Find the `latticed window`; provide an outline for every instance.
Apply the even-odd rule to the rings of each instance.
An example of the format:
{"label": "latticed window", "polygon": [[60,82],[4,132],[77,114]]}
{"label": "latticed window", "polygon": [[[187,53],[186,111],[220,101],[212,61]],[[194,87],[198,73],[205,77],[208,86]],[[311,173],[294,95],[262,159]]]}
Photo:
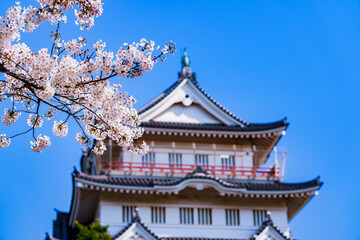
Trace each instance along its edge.
{"label": "latticed window", "polygon": [[225,213],[226,225],[231,226],[239,226],[240,224],[240,210],[238,209],[225,209]]}
{"label": "latticed window", "polygon": [[260,226],[262,224],[266,217],[266,210],[253,210],[253,216],[254,222],[254,226]]}
{"label": "latticed window", "polygon": [[151,152],[148,152],[148,153],[142,156],[142,165],[145,166],[151,166],[154,162],[155,164],[155,153]]}
{"label": "latticed window", "polygon": [[194,224],[194,209],[192,208],[179,208],[180,224]]}
{"label": "latticed window", "polygon": [[235,160],[234,156],[225,155],[221,155],[221,164],[223,169],[232,170],[235,165]]}
{"label": "latticed window", "polygon": [[122,219],[124,223],[132,222],[131,221],[133,216],[136,208],[136,206],[123,206],[122,209]]}
{"label": "latticed window", "polygon": [[178,153],[169,153],[169,163],[171,166],[178,167],[182,167],[182,154]]}
{"label": "latticed window", "polygon": [[195,164],[196,166],[200,166],[203,167],[208,168],[208,155],[204,154],[195,154]]}
{"label": "latticed window", "polygon": [[198,224],[203,225],[211,225],[212,223],[212,209],[210,208],[198,208]]}
{"label": "latticed window", "polygon": [[153,223],[157,223],[162,224],[166,223],[166,211],[165,207],[151,207],[151,222]]}

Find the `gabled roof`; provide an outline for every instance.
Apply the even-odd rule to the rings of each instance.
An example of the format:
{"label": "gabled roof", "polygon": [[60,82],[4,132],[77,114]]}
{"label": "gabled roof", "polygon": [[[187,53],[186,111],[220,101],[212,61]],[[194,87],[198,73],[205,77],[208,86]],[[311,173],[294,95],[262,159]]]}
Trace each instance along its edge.
{"label": "gabled roof", "polygon": [[[266,236],[272,233],[272,235],[276,235],[277,238],[275,239],[278,240],[292,240],[283,234],[274,224],[270,216],[270,214],[267,214],[265,220],[259,228],[255,233],[250,239],[251,240],[256,240],[269,239],[267,238],[260,238],[264,235],[266,235]],[[275,237],[275,236],[271,236],[274,237]]]}
{"label": "gabled roof", "polygon": [[190,68],[186,67],[179,74],[179,79],[167,89],[157,97],[138,111],[139,115],[142,120],[141,126],[146,130],[142,140],[151,141],[155,138],[159,141],[168,141],[170,137],[174,141],[180,141],[190,140],[183,138],[191,137],[195,139],[191,141],[209,141],[205,139],[210,137],[219,141],[222,137],[226,138],[230,142],[236,142],[238,138],[246,138],[249,144],[258,150],[254,157],[254,166],[257,167],[265,163],[268,157],[270,152],[280,139],[289,125],[286,118],[275,122],[267,123],[249,123],[241,119],[220,104],[201,88],[195,78],[195,74],[191,72]]}
{"label": "gabled roof", "polygon": [[138,110],[138,114],[141,114],[145,112],[156,105],[171,93],[174,89],[180,85],[181,81],[176,81],[175,83],[171,85],[171,86],[161,93],[161,94],[151,101]]}
{"label": "gabled roof", "polygon": [[133,229],[136,228],[140,229],[144,233],[148,235],[151,239],[145,238],[148,240],[160,240],[160,238],[153,233],[144,223],[142,223],[137,211],[136,209],[135,212],[135,216],[133,216],[132,221],[123,229],[112,237],[113,240],[121,239],[121,235],[122,236]]}
{"label": "gabled roof", "polygon": [[[215,108],[220,110],[213,114],[215,117],[219,117],[223,119],[227,119],[226,123],[214,124],[201,123],[197,124],[176,123],[170,122],[157,122],[150,119],[146,118],[142,124],[143,127],[148,128],[154,128],[158,127],[163,128],[195,129],[207,130],[211,130],[242,131],[240,132],[249,131],[257,131],[268,130],[278,128],[286,128],[288,124],[285,119],[271,123],[265,123],[261,124],[249,123],[241,119],[220,104],[201,88],[195,79],[194,74],[188,74],[180,73],[178,80],[156,98],[137,111],[141,117],[146,116],[152,111],[170,99],[170,95],[174,95],[175,92],[179,91],[186,83],[191,88],[204,99],[207,104],[202,103],[202,107],[209,112]],[[209,110],[209,106],[214,106],[216,107]]]}

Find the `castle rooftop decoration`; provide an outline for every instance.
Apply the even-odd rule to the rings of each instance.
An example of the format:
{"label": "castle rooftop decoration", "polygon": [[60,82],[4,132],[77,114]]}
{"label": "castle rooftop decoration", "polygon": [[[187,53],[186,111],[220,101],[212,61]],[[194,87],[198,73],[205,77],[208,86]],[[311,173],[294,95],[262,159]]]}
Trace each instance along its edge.
{"label": "castle rooftop decoration", "polygon": [[182,61],[182,70],[179,74],[178,80],[156,98],[139,110],[145,134],[139,141],[145,140],[151,148],[145,156],[138,156],[107,140],[107,150],[103,156],[96,157],[91,151],[85,151],[81,159],[81,171],[73,170],[73,193],[69,212],[57,212],[57,218],[54,222],[53,237],[48,238],[66,240],[76,239],[75,220],[86,225],[100,218],[101,225],[108,225],[113,240],[147,239],[152,240],[208,240],[273,239],[278,240],[293,239],[288,223],[317,193],[322,184],[318,178],[302,183],[284,183],[286,152],[276,146],[288,127],[286,118],[272,123],[258,124],[246,122],[235,115],[215,100],[200,87],[190,67],[190,61],[185,51]]}

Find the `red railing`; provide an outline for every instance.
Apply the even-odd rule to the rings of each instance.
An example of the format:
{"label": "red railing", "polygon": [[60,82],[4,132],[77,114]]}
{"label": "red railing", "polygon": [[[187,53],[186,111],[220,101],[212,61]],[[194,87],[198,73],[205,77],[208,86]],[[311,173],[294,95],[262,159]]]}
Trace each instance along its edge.
{"label": "red railing", "polygon": [[262,167],[254,168],[256,167],[234,166],[212,165],[179,164],[155,163],[131,162],[112,162],[110,167],[110,162],[107,160],[102,160],[102,169],[106,171],[119,171],[129,173],[137,173],[160,174],[164,174],[175,175],[180,174],[184,175],[191,173],[195,170],[197,166],[201,166],[205,172],[214,176],[251,177],[272,177],[277,178],[279,175],[279,167]]}

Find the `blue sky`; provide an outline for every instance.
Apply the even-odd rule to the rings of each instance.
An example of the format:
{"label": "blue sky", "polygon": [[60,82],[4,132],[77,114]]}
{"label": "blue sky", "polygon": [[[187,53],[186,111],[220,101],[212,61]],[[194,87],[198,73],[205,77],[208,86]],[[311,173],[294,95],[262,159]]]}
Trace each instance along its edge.
{"label": "blue sky", "polygon": [[[320,176],[325,183],[320,192],[289,224],[297,239],[359,239],[358,224],[360,188],[359,157],[356,153],[359,142],[360,129],[357,122],[360,116],[359,88],[360,84],[360,3],[356,1],[321,1],[313,0],[291,1],[187,1],[114,1],[104,0],[104,15],[95,21],[95,26],[91,32],[79,31],[70,21],[62,27],[64,39],[68,39],[82,35],[94,42],[100,38],[108,43],[108,49],[116,51],[123,42],[137,41],[144,37],[162,44],[169,40],[176,42],[179,50],[187,46],[193,69],[201,86],[218,101],[240,117],[250,122],[271,122],[287,116],[290,123],[286,136],[278,144],[288,150],[288,158],[285,181],[290,182],[301,182]],[[70,175],[75,165],[78,169],[81,149],[74,139],[76,129],[72,128],[67,138],[52,138],[52,146],[41,154],[32,153],[29,142],[32,138],[28,135],[14,139],[10,148],[0,150],[0,161],[2,172],[0,176],[0,239],[43,239],[46,232],[52,232],[52,220],[56,217],[53,208],[69,211],[72,187]],[[154,70],[137,79],[115,79],[138,99],[137,107],[139,108],[177,80],[177,73],[180,69],[181,50],[172,56],[164,63],[159,63]],[[34,49],[49,47],[49,25],[45,24],[32,34],[25,34],[22,39]],[[21,118],[13,129],[0,124],[0,132],[11,133],[25,128],[25,118]],[[3,16],[11,1],[0,0],[0,15]],[[51,136],[51,131],[48,124],[43,131]],[[23,5],[36,4],[30,1],[23,1]],[[0,106],[1,114],[5,106]]]}

